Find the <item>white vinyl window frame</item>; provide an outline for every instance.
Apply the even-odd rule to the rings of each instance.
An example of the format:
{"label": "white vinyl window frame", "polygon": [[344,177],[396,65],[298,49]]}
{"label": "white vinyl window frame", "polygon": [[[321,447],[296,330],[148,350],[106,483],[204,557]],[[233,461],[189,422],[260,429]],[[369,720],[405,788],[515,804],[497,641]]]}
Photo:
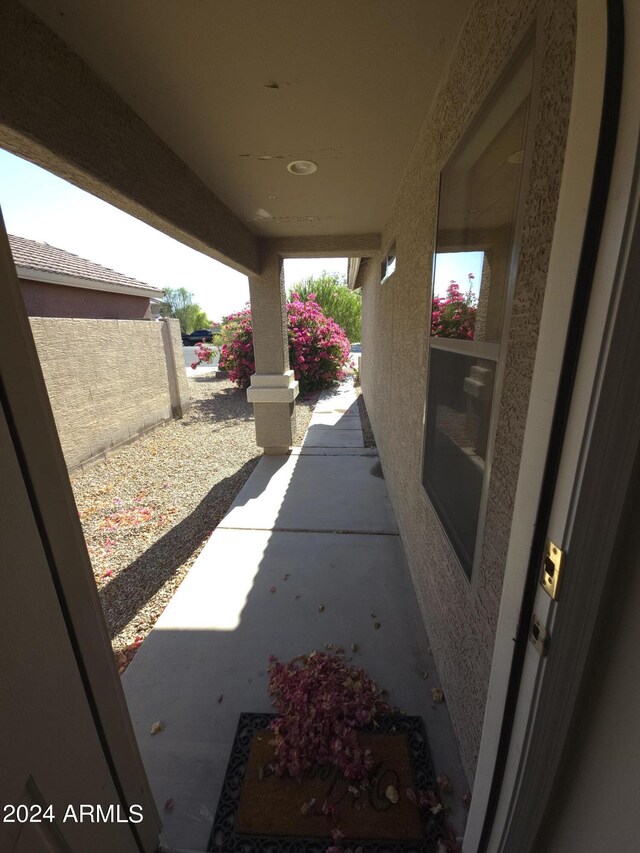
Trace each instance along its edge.
{"label": "white vinyl window frame", "polygon": [[387,282],[392,277],[395,272],[397,264],[396,245],[395,238],[389,245],[387,250],[382,257],[381,266],[381,274],[380,283],[383,284]]}
{"label": "white vinyl window frame", "polygon": [[[530,53],[533,61],[529,107],[525,133],[524,156],[511,243],[509,265],[500,339],[497,343],[430,336],[434,290],[438,224],[436,220],[433,244],[434,248],[428,316],[427,379],[423,419],[423,438],[419,472],[422,496],[431,509],[459,567],[460,573],[465,581],[470,598],[475,598],[478,586],[478,571],[483,547],[488,498],[495,447],[495,438],[499,414],[518,261],[521,245],[524,210],[528,189],[534,138],[538,109],[540,65],[535,35],[536,26],[533,24],[468,122],[460,136],[460,140],[451,153],[447,163],[455,159],[469,132],[487,110],[496,92],[504,83],[510,73]],[[429,386],[432,350],[456,353],[475,358],[493,361],[496,365],[488,432],[488,438],[473,557],[469,573],[465,570],[443,522],[427,491],[425,483],[425,462],[427,453]],[[446,168],[446,163],[441,173],[438,194],[438,212],[440,207],[443,172]],[[447,250],[456,251],[463,247],[452,247]]]}

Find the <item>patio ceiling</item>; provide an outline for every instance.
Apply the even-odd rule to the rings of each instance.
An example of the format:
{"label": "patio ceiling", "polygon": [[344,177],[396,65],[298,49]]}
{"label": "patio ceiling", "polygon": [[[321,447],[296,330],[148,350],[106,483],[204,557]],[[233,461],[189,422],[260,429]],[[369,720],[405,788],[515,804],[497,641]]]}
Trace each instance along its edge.
{"label": "patio ceiling", "polygon": [[[272,0],[263,3],[256,0],[115,0],[87,5],[85,0],[24,0],[23,4],[65,41],[255,235],[298,237],[375,233],[382,230],[420,127],[435,92],[471,0]],[[316,161],[319,171],[306,177],[289,174],[285,166],[295,158]]]}

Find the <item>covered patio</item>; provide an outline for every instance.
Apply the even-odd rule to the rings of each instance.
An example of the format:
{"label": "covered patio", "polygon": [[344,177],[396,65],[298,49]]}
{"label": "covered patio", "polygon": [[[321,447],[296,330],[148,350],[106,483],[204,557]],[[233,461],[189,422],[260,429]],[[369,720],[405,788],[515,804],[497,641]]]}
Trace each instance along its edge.
{"label": "covered patio", "polygon": [[[267,692],[269,654],[285,661],[315,649],[342,647],[353,664],[364,668],[389,695],[389,703],[425,720],[435,771],[449,777],[455,791],[446,797],[455,829],[462,835],[466,813],[459,797],[468,789],[446,704],[432,701],[431,689],[441,685],[415,597],[384,481],[376,472],[377,450],[364,447],[354,388],[349,381],[334,392],[323,392],[302,445],[286,457],[264,456],[124,675],[123,684],[141,754],[163,825],[163,842],[168,849],[205,851],[240,713],[273,711]],[[153,723],[162,722],[163,730],[152,736]]]}
{"label": "covered patio", "polygon": [[[12,35],[0,60],[3,88],[0,145],[73,182],[180,241],[249,276],[256,360],[250,399],[255,404],[257,443],[269,453],[284,453],[291,444],[291,420],[296,392],[287,367],[282,258],[308,257],[370,259],[387,250],[380,238],[417,134],[433,100],[471,0],[451,0],[446,6],[411,0],[403,4],[329,1],[304,10],[288,0],[263,5],[252,2],[191,4],[188,15],[167,0],[153,4],[153,10],[121,0],[100,6],[91,16],[74,0],[53,6],[45,0],[9,1],[0,9],[0,25]],[[379,62],[382,51],[394,56],[394,62]]]}
{"label": "covered patio", "polygon": [[[205,850],[239,712],[268,710],[267,660],[339,645],[388,692],[392,703],[425,719],[436,771],[453,781],[452,818],[466,853],[633,849],[637,838],[637,692],[637,580],[638,434],[638,161],[640,72],[637,49],[640,15],[634,0],[353,0],[198,2],[115,0],[90,6],[77,0],[4,0],[0,4],[0,145],[249,277],[256,368],[248,390],[263,458],[125,676],[122,691],[10,251],[0,225],[2,414],[4,551],[12,570],[5,573],[7,687],[17,699],[2,708],[8,743],[3,802],[79,802],[144,808],[143,822],[9,828],[11,851],[47,848],[78,851],[150,853],[158,847],[192,852]],[[349,286],[363,289],[362,384],[386,480],[376,476],[377,454],[361,445],[352,389],[323,397],[302,447],[293,447],[298,384],[289,366],[283,263],[287,258],[349,258]],[[424,460],[439,458],[428,428],[455,406],[447,392],[446,360],[472,359],[455,380],[486,408],[485,426],[463,396],[450,435],[481,485],[479,504],[464,522],[477,537],[464,564],[428,481]],[[472,254],[484,252],[489,265],[461,272],[494,297],[496,327],[491,340],[433,339],[434,255]],[[463,240],[441,203],[447,183]],[[468,822],[457,798],[469,785],[473,794]],[[454,502],[466,487],[444,473]],[[544,586],[550,564],[562,588]],[[433,687],[444,688],[446,702],[432,702]],[[489,213],[482,233],[468,225]],[[517,188],[512,202],[504,203],[504,186]],[[520,142],[502,132],[516,122]],[[468,175],[459,187],[455,165]]]}
{"label": "covered patio", "polygon": [[[362,273],[377,266],[384,227],[408,159],[471,1],[426,6],[419,0],[402,5],[330,2],[305,11],[291,1],[191,4],[188,15],[177,14],[175,4],[101,4],[91,16],[73,0],[55,7],[39,0],[9,1],[0,9],[0,25],[11,34],[0,62],[3,84],[0,144],[249,277],[256,368],[247,397],[254,404],[257,444],[266,454],[125,675],[123,698],[111,672],[101,678],[115,709],[99,705],[113,757],[122,778],[121,801],[147,803],[137,846],[149,849],[158,824],[168,850],[204,851],[240,712],[270,710],[266,676],[269,653],[283,660],[330,645],[341,647],[387,691],[394,706],[425,718],[436,771],[452,779],[452,821],[461,834],[466,816],[458,798],[471,784],[463,771],[446,703],[431,703],[431,687],[441,687],[384,480],[374,471],[378,453],[363,446],[353,388],[322,398],[302,447],[292,449],[298,385],[289,366],[283,264],[285,258],[351,258],[350,287],[362,286]],[[130,739],[130,714],[142,764]],[[382,50],[397,58],[389,64],[379,62]],[[86,656],[91,628],[79,640]],[[164,729],[151,736],[151,726],[160,720]],[[159,820],[148,797],[147,778]]]}

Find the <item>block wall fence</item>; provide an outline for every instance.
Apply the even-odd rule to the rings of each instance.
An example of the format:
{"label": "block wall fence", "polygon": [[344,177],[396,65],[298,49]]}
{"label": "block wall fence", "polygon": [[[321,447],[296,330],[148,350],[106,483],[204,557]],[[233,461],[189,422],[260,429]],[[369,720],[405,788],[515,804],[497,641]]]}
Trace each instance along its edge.
{"label": "block wall fence", "polygon": [[172,319],[154,321],[48,318],[32,317],[30,323],[68,470],[73,473],[105,457],[116,448],[130,442],[149,430],[173,418],[181,417],[190,405],[189,389],[185,371],[179,322]]}

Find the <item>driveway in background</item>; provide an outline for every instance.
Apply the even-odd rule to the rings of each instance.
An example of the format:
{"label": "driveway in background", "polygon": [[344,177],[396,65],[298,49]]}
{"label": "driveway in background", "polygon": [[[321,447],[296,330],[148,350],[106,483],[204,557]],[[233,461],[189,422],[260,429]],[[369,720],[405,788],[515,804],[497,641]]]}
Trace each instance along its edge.
{"label": "driveway in background", "polygon": [[195,370],[190,367],[192,363],[197,360],[195,353],[195,346],[183,346],[183,350],[185,366],[188,376],[200,375],[202,374],[209,373],[216,370],[219,362],[219,355],[217,355],[211,365],[199,365]]}

